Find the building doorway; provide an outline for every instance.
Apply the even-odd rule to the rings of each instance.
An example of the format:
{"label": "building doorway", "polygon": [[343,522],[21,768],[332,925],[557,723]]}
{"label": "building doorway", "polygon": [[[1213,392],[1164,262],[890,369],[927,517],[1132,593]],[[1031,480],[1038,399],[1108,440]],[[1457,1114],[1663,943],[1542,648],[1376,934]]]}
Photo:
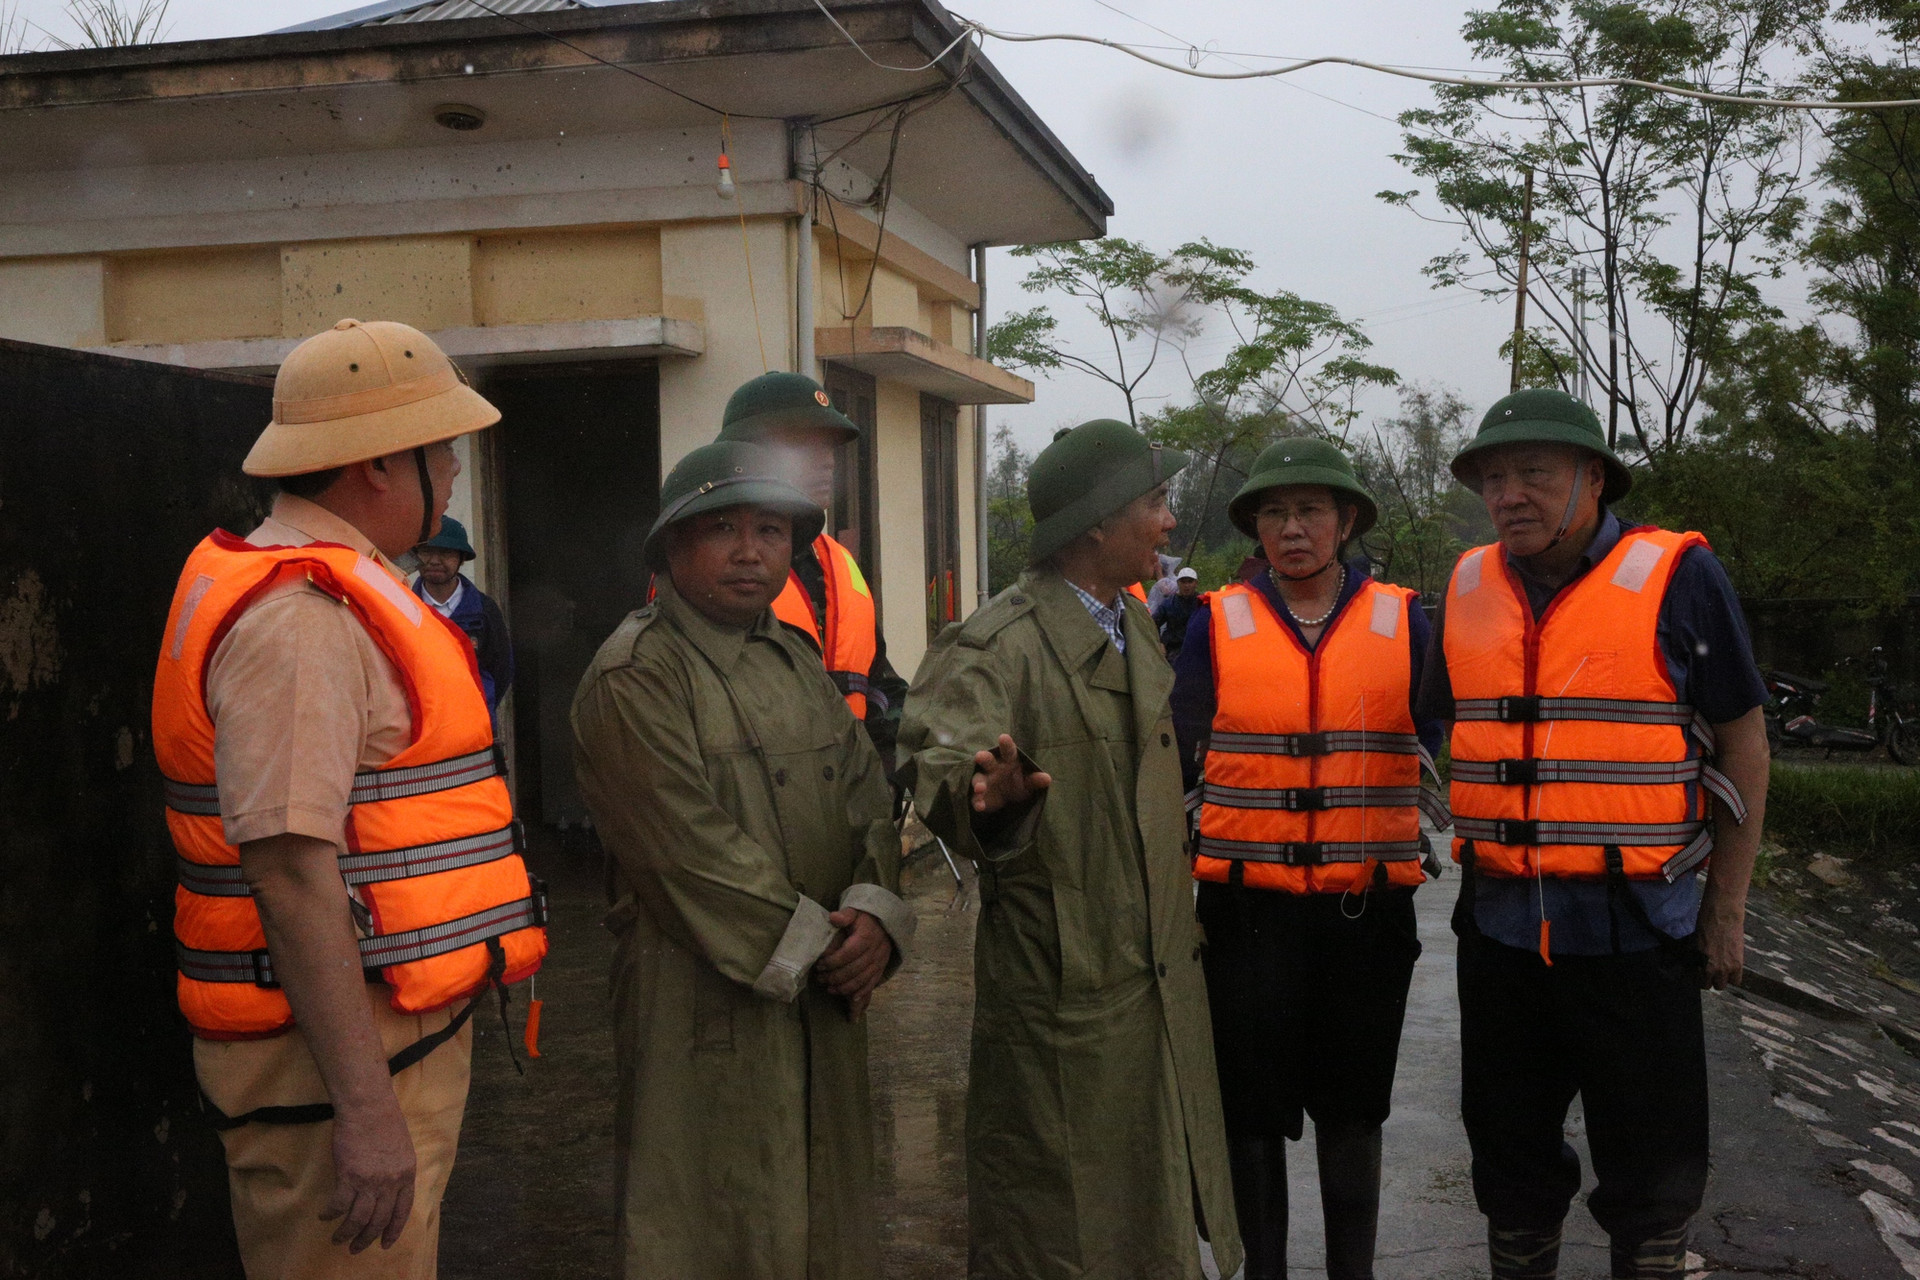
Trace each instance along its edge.
{"label": "building doorway", "polygon": [[646,603],[650,574],[640,552],[657,510],[660,449],[658,371],[653,362],[631,362],[611,367],[553,366],[496,370],[485,391],[502,412],[500,486],[504,501],[508,575],[507,609],[518,668],[514,688],[515,786],[522,817],[568,828],[581,824],[588,814],[573,774],[570,707],[580,679],[598,648],[628,613]]}
{"label": "building doorway", "polygon": [[877,603],[880,599],[881,569],[878,542],[877,502],[875,484],[875,434],[877,430],[877,386],[873,376],[829,362],[824,369],[824,385],[833,406],[861,429],[861,438],[842,447],[837,462],[834,503],[828,519],[827,531],[854,553]]}
{"label": "building doorway", "polygon": [[959,618],[960,542],[958,508],[957,406],[949,401],[924,393],[920,397],[923,497],[923,542],[925,551],[927,640],[931,643],[945,626]]}

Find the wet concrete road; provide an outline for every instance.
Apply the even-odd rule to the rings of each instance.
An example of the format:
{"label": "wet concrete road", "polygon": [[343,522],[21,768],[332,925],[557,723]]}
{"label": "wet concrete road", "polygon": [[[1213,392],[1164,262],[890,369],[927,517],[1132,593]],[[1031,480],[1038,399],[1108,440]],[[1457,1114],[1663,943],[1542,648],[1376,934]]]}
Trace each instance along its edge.
{"label": "wet concrete road", "polygon": [[[441,1274],[453,1278],[504,1275],[540,1280],[610,1277],[613,1269],[611,1044],[607,1033],[606,968],[612,943],[599,924],[602,904],[597,855],[542,846],[532,860],[554,890],[553,955],[541,980],[543,1056],[516,1076],[496,1014],[480,1023],[466,1131],[444,1213]],[[1832,1146],[1832,1120],[1811,1124],[1787,1101],[1763,1058],[1772,1040],[1754,1037],[1753,1022],[1814,1033],[1805,1010],[1790,1013],[1749,992],[1707,996],[1709,1054],[1714,1090],[1714,1172],[1694,1241],[1704,1274],[1823,1277],[1829,1280],[1898,1280],[1920,1274],[1897,1263],[1861,1196],[1875,1186],[1854,1163],[1863,1152]],[[940,859],[922,857],[911,863],[905,888],[921,919],[917,945],[905,971],[881,991],[870,1014],[885,1273],[900,1280],[955,1280],[965,1272],[964,1098],[975,910],[953,905],[955,884]],[[1483,1221],[1473,1205],[1468,1154],[1457,1113],[1457,1024],[1448,915],[1459,881],[1451,874],[1418,894],[1424,953],[1416,970],[1391,1119],[1385,1132],[1385,1179],[1378,1274],[1382,1280],[1451,1280],[1486,1276]],[[1320,1210],[1309,1141],[1292,1145],[1293,1275],[1322,1276]],[[1569,1219],[1562,1275],[1570,1280],[1607,1276],[1605,1240],[1578,1202]],[[1568,1131],[1589,1168],[1576,1110]],[[516,1045],[526,1006],[518,994],[512,1017]]]}

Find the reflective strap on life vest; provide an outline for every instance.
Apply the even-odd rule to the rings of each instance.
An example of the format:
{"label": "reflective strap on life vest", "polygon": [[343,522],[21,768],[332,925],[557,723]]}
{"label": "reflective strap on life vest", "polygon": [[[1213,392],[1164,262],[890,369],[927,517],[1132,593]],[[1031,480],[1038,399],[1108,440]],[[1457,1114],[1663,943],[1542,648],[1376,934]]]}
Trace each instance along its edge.
{"label": "reflective strap on life vest", "polygon": [[1669,883],[1707,858],[1713,847],[1711,824],[1703,821],[1672,824],[1622,824],[1554,822],[1456,817],[1453,830],[1456,838],[1517,846],[1566,845],[1654,847],[1676,845],[1684,846],[1662,866],[1661,873]]}
{"label": "reflective strap on life vest", "polygon": [[1394,841],[1295,843],[1273,843],[1229,840],[1204,835],[1198,840],[1197,851],[1201,855],[1226,860],[1277,863],[1296,866],[1315,866],[1327,863],[1351,863],[1369,861],[1417,861],[1426,849],[1420,840]]}
{"label": "reflective strap on life vest", "polygon": [[1488,699],[1464,699],[1456,701],[1454,719],[1458,721],[1490,721],[1504,723],[1530,723],[1560,720],[1579,720],[1652,725],[1693,725],[1697,718],[1695,710],[1687,704],[1610,699],[1508,696]]}
{"label": "reflective strap on life vest", "polygon": [[[398,769],[365,771],[355,774],[347,802],[354,805],[408,798],[461,787],[506,774],[503,750],[497,745],[436,762]],[[163,788],[166,807],[180,813],[195,816],[220,816],[217,785],[184,783],[166,777]]]}
{"label": "reflective strap on life vest", "polygon": [[1337,752],[1378,752],[1384,754],[1420,754],[1421,747],[1416,735],[1360,730],[1278,735],[1214,732],[1207,741],[1208,750],[1242,754],[1263,754],[1299,757],[1328,755]]}
{"label": "reflective strap on life vest", "polygon": [[[357,942],[363,969],[376,970],[456,951],[523,928],[540,926],[546,923],[546,912],[540,899],[531,896],[450,921],[400,933],[360,938]],[[176,946],[177,967],[187,978],[211,983],[248,983],[264,987],[278,986],[270,956],[265,949],[230,952],[195,950]]]}
{"label": "reflective strap on life vest", "polygon": [[1643,785],[1698,782],[1725,803],[1738,824],[1745,822],[1746,804],[1730,779],[1700,757],[1676,762],[1588,761],[1515,758],[1492,761],[1455,760],[1452,764],[1452,777],[1467,784],[1528,786],[1556,782]]}
{"label": "reflective strap on life vest", "polygon": [[828,675],[842,695],[858,694],[870,697],[883,709],[888,705],[885,698],[872,691],[868,674],[859,672],[829,671]]}
{"label": "reflective strap on life vest", "polygon": [[[511,826],[489,833],[426,845],[342,856],[337,860],[344,882],[353,886],[432,874],[493,861],[520,850],[517,828]],[[239,864],[207,865],[176,857],[178,880],[187,891],[210,896],[251,896]]]}
{"label": "reflective strap on life vest", "polygon": [[1420,786],[1333,786],[1271,789],[1234,787],[1205,782],[1203,802],[1232,808],[1304,812],[1365,806],[1396,807],[1418,804]]}

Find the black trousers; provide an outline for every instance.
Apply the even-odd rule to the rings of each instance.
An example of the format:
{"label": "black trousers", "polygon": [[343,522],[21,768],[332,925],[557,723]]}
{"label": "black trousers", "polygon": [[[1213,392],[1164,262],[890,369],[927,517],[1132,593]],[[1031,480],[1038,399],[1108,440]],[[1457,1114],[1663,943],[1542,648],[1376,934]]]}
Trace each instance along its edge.
{"label": "black trousers", "polygon": [[1631,1246],[1683,1226],[1700,1208],[1708,1169],[1708,1096],[1697,956],[1691,938],[1648,951],[1599,956],[1556,956],[1550,968],[1537,953],[1499,944],[1468,928],[1459,939],[1457,976],[1462,1025],[1462,1111],[1471,1147],[1473,1184],[1479,1207],[1495,1228],[1543,1230],[1561,1223],[1582,1180],[1578,1156],[1562,1137],[1565,1118],[1574,1095],[1581,1096],[1597,1183],[1588,1208],[1616,1245]]}
{"label": "black trousers", "polygon": [[1407,996],[1420,945],[1411,887],[1375,889],[1363,895],[1297,894],[1204,882],[1198,888],[1198,915],[1209,943],[1203,959],[1211,1012],[1225,1129],[1229,1138],[1300,1139],[1307,1114],[1320,1126],[1381,1127],[1389,1113]]}

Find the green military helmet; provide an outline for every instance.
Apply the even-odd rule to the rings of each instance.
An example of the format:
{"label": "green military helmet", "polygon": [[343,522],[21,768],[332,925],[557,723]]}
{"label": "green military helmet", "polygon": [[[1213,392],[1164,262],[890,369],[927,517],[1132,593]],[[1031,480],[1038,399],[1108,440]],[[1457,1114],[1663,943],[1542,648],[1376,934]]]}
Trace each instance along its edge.
{"label": "green military helmet", "polygon": [[1187,453],[1152,443],[1125,422],[1098,418],[1062,432],[1034,461],[1028,480],[1028,499],[1035,520],[1029,556],[1034,564],[1045,560],[1112,514],[1161,485],[1189,464]]}
{"label": "green military helmet", "polygon": [[1537,388],[1515,392],[1494,403],[1483,418],[1475,437],[1451,460],[1451,471],[1461,483],[1474,488],[1477,464],[1469,461],[1479,452],[1501,445],[1519,443],[1551,443],[1571,445],[1597,455],[1604,463],[1606,475],[1601,501],[1611,503],[1625,496],[1633,486],[1632,474],[1608,446],[1598,416],[1585,404],[1558,389]]}
{"label": "green military helmet", "polygon": [[1251,474],[1227,506],[1229,519],[1238,530],[1258,542],[1256,515],[1262,495],[1271,488],[1290,485],[1324,486],[1353,501],[1357,509],[1351,536],[1357,538],[1375,525],[1378,515],[1377,502],[1359,480],[1347,455],[1332,442],[1314,437],[1286,438],[1267,447],[1258,455]]}
{"label": "green military helmet", "polygon": [[747,381],[732,394],[725,408],[719,441],[762,441],[769,431],[784,428],[827,432],[833,436],[833,443],[840,444],[860,438],[858,425],[832,407],[828,394],[816,381],[799,373],[769,372]]}
{"label": "green military helmet", "polygon": [[476,553],[461,522],[451,516],[442,516],[438,533],[433,537],[416,545],[416,549],[426,547],[450,550],[458,553],[463,561],[470,561],[476,558]]}
{"label": "green military helmet", "polygon": [[745,504],[775,510],[793,519],[792,546],[809,545],[825,526],[825,511],[779,477],[765,448],[749,442],[720,440],[698,448],[684,456],[664,481],[660,497],[660,512],[643,545],[643,558],[656,572],[666,569],[665,531],[675,524],[699,514]]}

